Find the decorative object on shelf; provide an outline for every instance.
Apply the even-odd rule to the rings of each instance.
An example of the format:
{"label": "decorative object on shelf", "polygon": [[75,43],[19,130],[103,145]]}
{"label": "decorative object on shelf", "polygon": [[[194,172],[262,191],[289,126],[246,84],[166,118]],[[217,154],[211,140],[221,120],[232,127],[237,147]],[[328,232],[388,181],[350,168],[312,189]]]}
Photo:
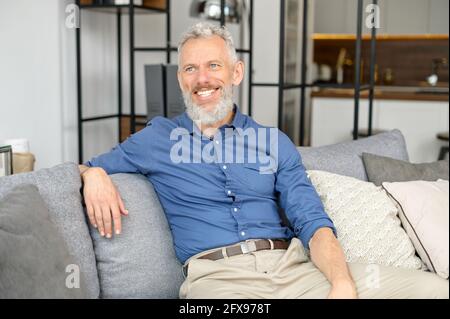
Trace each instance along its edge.
{"label": "decorative object on shelf", "polygon": [[[347,50],[345,48],[341,48],[337,59],[336,68],[336,82],[339,84],[347,83],[351,83],[355,80],[352,77],[354,72],[353,67],[354,62],[348,54]],[[362,71],[361,74],[363,73]]]}
{"label": "decorative object on shelf", "polygon": [[432,62],[432,73],[428,78],[427,76],[427,81],[430,86],[436,86],[439,80],[438,71],[441,66],[443,66],[447,68],[449,67],[448,62],[449,61],[445,58],[440,58],[436,59],[433,59]]}
{"label": "decorative object on shelf", "polygon": [[393,70],[390,68],[386,68],[383,73],[383,83],[386,85],[390,85],[394,84],[395,79]]}
{"label": "decorative object on shelf", "polygon": [[11,175],[13,171],[12,156],[12,148],[9,144],[5,146],[0,146],[0,177],[5,176]]}
{"label": "decorative object on shelf", "polygon": [[[191,17],[198,17],[213,20],[220,21],[221,17],[221,0],[194,0],[191,5]],[[242,13],[242,9],[240,1],[236,0],[226,0],[225,5],[224,11],[226,22],[233,23],[239,23],[241,18]]]}
{"label": "decorative object on shelf", "polygon": [[[100,1],[103,2],[100,4],[107,5],[129,5],[130,3],[130,1],[128,0],[104,0]],[[133,1],[134,5],[143,5],[143,0],[135,0]]]}
{"label": "decorative object on shelf", "polygon": [[29,142],[27,139],[23,138],[16,138],[14,139],[10,139],[3,141],[3,144],[12,146],[11,147],[13,152],[16,153],[28,153],[29,151]]}
{"label": "decorative object on shelf", "polygon": [[[11,149],[11,157],[12,162],[11,167],[10,174],[5,174],[7,175],[21,173],[30,172],[34,170],[35,156],[31,153],[30,153],[28,140],[23,138],[18,139],[13,139],[5,140],[4,144],[9,146]],[[0,165],[0,177],[1,175],[1,163]]]}
{"label": "decorative object on shelf", "polygon": [[13,174],[32,172],[34,169],[35,160],[35,156],[31,153],[27,152],[29,153],[13,153]]}

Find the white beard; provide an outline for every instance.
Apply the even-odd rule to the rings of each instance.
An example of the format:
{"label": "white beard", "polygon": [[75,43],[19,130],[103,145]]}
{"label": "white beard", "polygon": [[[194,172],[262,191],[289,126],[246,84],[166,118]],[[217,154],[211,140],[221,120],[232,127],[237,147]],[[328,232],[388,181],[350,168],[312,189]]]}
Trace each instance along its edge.
{"label": "white beard", "polygon": [[193,102],[190,92],[183,92],[183,96],[186,108],[186,112],[191,119],[197,123],[199,122],[203,125],[209,126],[222,120],[232,111],[234,106],[233,99],[232,86],[223,89],[220,100],[217,104],[212,111],[207,111]]}

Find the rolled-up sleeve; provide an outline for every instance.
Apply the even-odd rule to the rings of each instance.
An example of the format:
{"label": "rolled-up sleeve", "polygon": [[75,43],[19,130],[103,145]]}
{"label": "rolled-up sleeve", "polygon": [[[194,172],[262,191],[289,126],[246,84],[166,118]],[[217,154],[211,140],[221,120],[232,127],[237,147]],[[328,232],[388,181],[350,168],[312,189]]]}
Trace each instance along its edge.
{"label": "rolled-up sleeve", "polygon": [[318,229],[326,227],[332,229],[336,237],[336,230],[332,221],[326,212],[320,198],[311,182],[307,176],[305,169],[302,163],[301,157],[294,144],[281,132],[278,141],[279,146],[278,153],[278,168],[275,189],[279,196],[279,202],[293,228],[295,234],[301,241],[306,249],[309,249],[309,241]]}

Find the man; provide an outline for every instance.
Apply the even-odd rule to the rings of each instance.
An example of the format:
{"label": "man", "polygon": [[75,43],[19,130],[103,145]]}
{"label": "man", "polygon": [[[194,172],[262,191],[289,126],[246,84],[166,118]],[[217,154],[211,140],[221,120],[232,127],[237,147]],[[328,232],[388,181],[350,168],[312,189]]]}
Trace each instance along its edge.
{"label": "man", "polygon": [[[445,288],[445,282],[430,274],[385,268],[380,268],[380,289],[366,285],[365,279],[368,275],[363,265],[347,265],[332,222],[326,214],[318,196],[306,175],[300,156],[292,142],[280,131],[269,130],[241,113],[232,101],[233,87],[240,84],[244,76],[244,64],[237,59],[231,36],[226,29],[200,23],[192,27],[183,37],[179,46],[179,66],[178,77],[186,105],[186,113],[173,119],[155,118],[144,129],[131,137],[108,153],[95,158],[80,167],[84,188],[84,195],[89,219],[102,235],[111,238],[114,230],[118,236],[121,232],[121,215],[128,215],[120,196],[107,174],[120,173],[140,173],[146,175],[154,186],[170,224],[177,256],[183,264],[187,277],[180,290],[180,298],[351,298],[364,297],[438,297]],[[278,213],[278,205],[282,207],[292,228],[283,225]],[[307,256],[309,250],[311,262]]]}

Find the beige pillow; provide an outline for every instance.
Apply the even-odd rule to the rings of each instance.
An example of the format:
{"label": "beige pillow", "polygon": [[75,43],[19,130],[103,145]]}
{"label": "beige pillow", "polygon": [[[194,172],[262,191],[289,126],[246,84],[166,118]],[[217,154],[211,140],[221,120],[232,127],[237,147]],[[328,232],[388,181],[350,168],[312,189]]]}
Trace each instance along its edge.
{"label": "beige pillow", "polygon": [[400,218],[419,255],[430,270],[435,272],[440,276],[446,279],[449,277],[449,181],[439,180],[437,182],[417,181],[388,183],[386,182],[382,184],[386,190],[399,205],[400,209]]}
{"label": "beige pillow", "polygon": [[406,232],[402,229],[400,220],[397,216],[398,210],[384,190],[372,183],[363,181],[350,177],[338,175],[322,171],[306,171],[316,189],[324,205],[326,211],[336,226],[338,238],[345,253],[348,262],[375,264],[413,269],[422,269],[421,260],[416,256],[414,247]]}

